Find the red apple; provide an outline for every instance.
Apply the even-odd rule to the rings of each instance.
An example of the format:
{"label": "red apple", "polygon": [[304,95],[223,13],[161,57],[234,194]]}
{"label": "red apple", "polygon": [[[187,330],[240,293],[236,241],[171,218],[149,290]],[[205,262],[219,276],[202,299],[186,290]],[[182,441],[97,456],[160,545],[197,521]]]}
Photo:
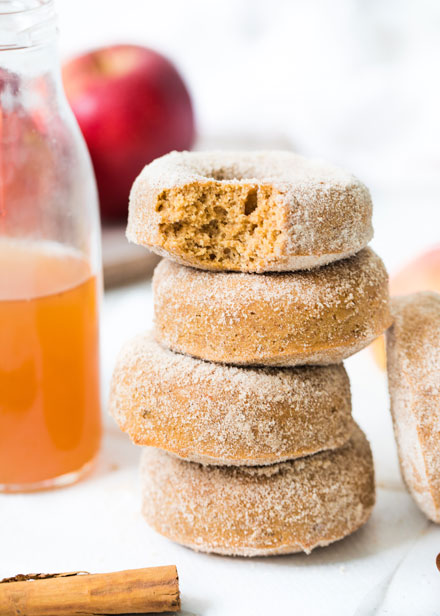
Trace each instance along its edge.
{"label": "red apple", "polygon": [[63,66],[63,78],[66,94],[88,145],[96,176],[100,199],[101,211],[104,218],[125,218],[127,213],[128,197],[132,183],[145,164],[170,151],[188,149],[192,146],[195,135],[193,108],[187,88],[173,64],[161,55],[147,48],[133,45],[115,45],[90,52],[70,60]]}

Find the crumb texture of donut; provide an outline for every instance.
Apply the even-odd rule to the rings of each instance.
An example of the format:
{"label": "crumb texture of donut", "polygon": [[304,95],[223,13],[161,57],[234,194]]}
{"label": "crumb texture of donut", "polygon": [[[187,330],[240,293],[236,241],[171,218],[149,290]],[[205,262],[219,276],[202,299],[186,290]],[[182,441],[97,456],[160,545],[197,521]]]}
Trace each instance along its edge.
{"label": "crumb texture of donut", "polygon": [[161,216],[159,230],[162,246],[167,251],[195,259],[201,264],[207,266],[215,266],[222,269],[235,270],[247,265],[252,269],[260,269],[265,263],[283,255],[286,240],[281,231],[286,227],[285,213],[282,208],[276,207],[281,195],[269,186],[242,183],[232,184],[221,181],[204,183],[195,183],[178,188],[163,191],[157,198],[157,210]]}
{"label": "crumb texture of donut", "polygon": [[135,182],[131,192],[127,236],[132,242],[147,245],[160,254],[168,256],[183,264],[210,270],[224,270],[249,272],[288,271],[313,268],[354,254],[366,246],[373,234],[371,222],[372,206],[368,190],[356,177],[320,161],[309,160],[291,152],[255,152],[251,153],[217,152],[173,152],[148,164]]}
{"label": "crumb texture of donut", "polygon": [[392,299],[393,325],[387,333],[387,366],[392,416],[402,476],[415,501],[428,518],[440,524],[440,294],[423,292]]}
{"label": "crumb texture of donut", "polygon": [[199,551],[233,555],[250,556],[291,553],[303,551],[307,553],[319,546],[325,546],[352,533],[367,521],[375,502],[374,470],[370,447],[361,430],[356,426],[352,438],[340,449],[269,466],[241,467],[207,466],[184,461],[159,450],[148,448],[144,449],[141,467],[141,477],[143,497],[143,515],[153,528],[170,539]]}

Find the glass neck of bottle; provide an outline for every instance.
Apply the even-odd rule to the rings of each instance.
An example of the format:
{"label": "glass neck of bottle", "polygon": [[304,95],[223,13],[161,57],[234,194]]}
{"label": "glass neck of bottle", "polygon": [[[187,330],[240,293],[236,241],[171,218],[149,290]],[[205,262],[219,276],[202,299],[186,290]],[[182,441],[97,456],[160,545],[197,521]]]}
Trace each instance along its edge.
{"label": "glass neck of bottle", "polygon": [[3,104],[5,104],[4,90],[7,82],[10,96],[23,96],[28,87],[34,88],[38,79],[40,92],[44,92],[44,83],[46,79],[50,83],[52,95],[58,93],[61,85],[59,60],[57,46],[57,37],[56,16],[52,0],[0,0],[0,89],[2,93]]}

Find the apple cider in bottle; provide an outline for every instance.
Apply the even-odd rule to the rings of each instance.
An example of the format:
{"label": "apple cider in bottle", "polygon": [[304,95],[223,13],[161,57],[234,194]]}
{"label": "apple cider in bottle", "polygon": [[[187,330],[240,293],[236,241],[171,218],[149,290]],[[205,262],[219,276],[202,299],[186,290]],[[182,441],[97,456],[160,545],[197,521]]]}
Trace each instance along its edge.
{"label": "apple cider in bottle", "polygon": [[86,147],[63,93],[56,44],[56,24],[53,0],[15,0],[11,2],[0,1],[0,491],[24,491],[48,488],[74,482],[90,468],[98,452],[101,434],[99,358],[100,235],[96,188]]}

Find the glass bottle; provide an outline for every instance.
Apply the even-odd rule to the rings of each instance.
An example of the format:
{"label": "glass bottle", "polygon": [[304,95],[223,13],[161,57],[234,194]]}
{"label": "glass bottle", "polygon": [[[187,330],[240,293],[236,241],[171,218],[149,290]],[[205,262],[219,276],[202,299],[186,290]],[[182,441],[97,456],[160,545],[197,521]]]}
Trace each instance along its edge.
{"label": "glass bottle", "polygon": [[87,150],[63,91],[57,45],[56,16],[52,0],[0,0],[0,491],[26,491],[64,485],[75,481],[89,469],[98,451],[101,433],[99,354],[100,233],[96,186]]}

